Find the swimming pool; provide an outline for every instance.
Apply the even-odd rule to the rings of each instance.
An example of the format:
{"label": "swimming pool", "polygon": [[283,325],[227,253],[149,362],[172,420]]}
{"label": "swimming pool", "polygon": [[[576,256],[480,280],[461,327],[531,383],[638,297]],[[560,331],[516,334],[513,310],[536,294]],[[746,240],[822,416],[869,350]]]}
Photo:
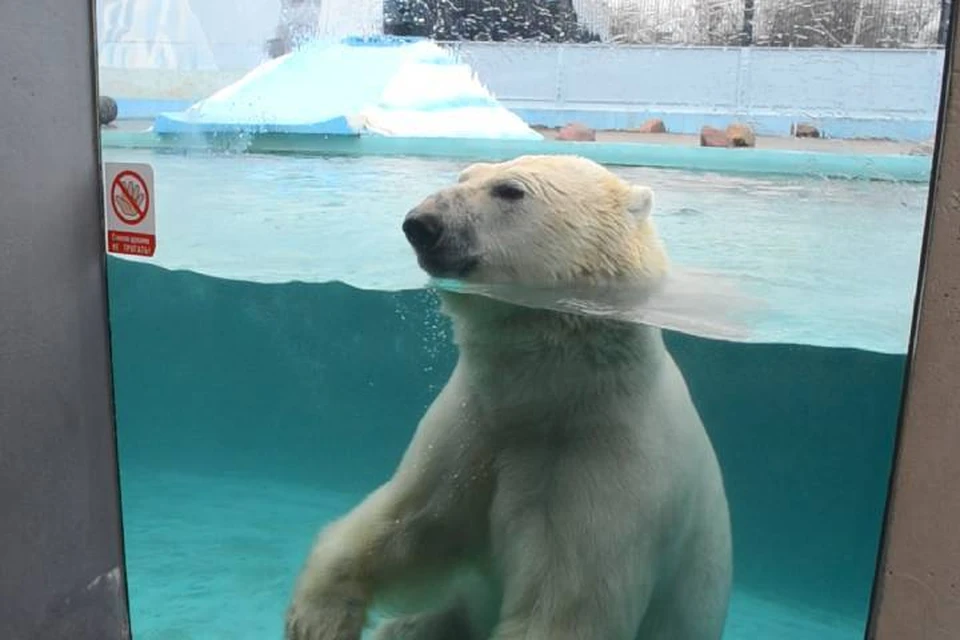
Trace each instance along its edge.
{"label": "swimming pool", "polygon": [[[391,473],[423,410],[444,382],[455,359],[449,332],[398,229],[403,213],[426,193],[451,180],[463,163],[407,158],[319,158],[177,154],[105,150],[105,160],[150,161],[157,180],[157,265],[109,257],[110,304],[127,562],[134,634],[139,638],[278,638],[290,588],[317,527],[344,511]],[[926,196],[925,185],[802,179],[764,179],[633,168],[616,172],[656,188],[658,224],[676,262],[728,274],[768,304],[752,321],[749,343],[714,340],[670,332],[666,336],[718,451],[728,487],[735,537],[736,588],[726,639],[849,640],[862,637],[895,431]]]}

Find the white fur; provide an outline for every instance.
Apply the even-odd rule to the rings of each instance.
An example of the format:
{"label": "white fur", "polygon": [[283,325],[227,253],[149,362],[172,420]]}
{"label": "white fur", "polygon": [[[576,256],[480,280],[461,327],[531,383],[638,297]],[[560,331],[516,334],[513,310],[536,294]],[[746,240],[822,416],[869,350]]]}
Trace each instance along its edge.
{"label": "white fur", "polygon": [[[443,292],[444,309],[453,320],[460,357],[448,383],[425,414],[394,476],[352,511],[320,534],[299,580],[286,619],[287,640],[358,640],[370,606],[389,606],[398,617],[376,631],[377,640],[719,640],[725,621],[731,578],[731,547],[728,508],[718,463],[684,381],[656,328],[518,307],[481,297]],[[618,215],[646,221],[652,205],[652,191],[641,187],[631,189]],[[481,189],[475,182],[518,171],[515,164],[472,166],[455,189]],[[579,161],[571,161],[567,177],[562,162],[550,165],[546,174],[559,181],[570,178]],[[532,203],[527,229],[551,225]],[[550,215],[563,214],[563,201],[551,203]]]}

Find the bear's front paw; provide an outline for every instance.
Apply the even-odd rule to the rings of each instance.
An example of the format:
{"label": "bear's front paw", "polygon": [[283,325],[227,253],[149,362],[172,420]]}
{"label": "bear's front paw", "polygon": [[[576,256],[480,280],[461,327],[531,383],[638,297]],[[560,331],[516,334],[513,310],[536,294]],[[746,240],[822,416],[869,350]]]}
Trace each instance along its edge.
{"label": "bear's front paw", "polygon": [[365,620],[365,607],[360,601],[338,598],[309,601],[297,597],[287,611],[285,625],[285,640],[360,640]]}

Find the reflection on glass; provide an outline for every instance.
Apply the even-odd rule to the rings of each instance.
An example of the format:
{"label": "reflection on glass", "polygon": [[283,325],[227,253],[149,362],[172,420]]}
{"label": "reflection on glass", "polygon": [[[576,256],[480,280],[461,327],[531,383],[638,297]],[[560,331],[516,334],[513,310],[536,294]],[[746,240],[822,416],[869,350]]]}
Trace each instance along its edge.
{"label": "reflection on glass", "polygon": [[940,3],[830,3],[486,0],[482,2],[157,2],[101,0],[98,9],[103,157],[108,162],[151,164],[155,178],[156,252],[152,258],[110,255],[108,266],[127,566],[134,637],[166,639],[538,638],[855,640],[863,637],[893,446],[934,134],[946,16]]}

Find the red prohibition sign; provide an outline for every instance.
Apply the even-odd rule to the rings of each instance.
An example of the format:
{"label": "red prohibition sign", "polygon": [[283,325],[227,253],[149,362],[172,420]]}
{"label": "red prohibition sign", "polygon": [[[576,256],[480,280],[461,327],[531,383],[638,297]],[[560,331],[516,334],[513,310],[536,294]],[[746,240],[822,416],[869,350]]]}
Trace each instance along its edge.
{"label": "red prohibition sign", "polygon": [[129,170],[125,170],[116,175],[112,182],[110,191],[111,207],[118,219],[129,225],[137,225],[145,219],[150,206],[150,196],[144,179],[136,172]]}

